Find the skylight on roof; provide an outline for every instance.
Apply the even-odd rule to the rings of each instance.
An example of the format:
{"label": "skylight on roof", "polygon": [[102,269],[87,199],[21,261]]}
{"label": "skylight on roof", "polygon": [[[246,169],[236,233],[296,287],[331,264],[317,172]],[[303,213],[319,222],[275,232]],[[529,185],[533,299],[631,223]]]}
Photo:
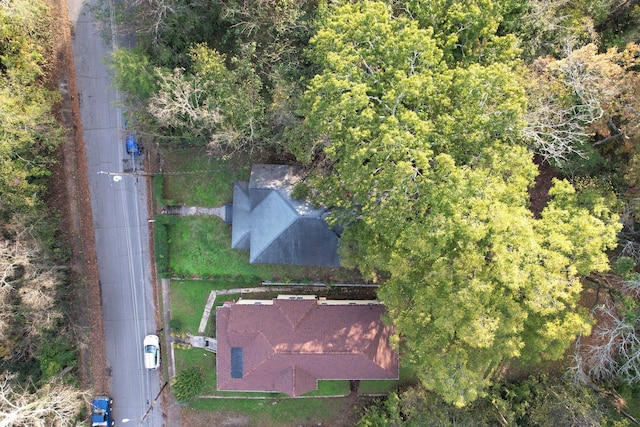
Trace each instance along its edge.
{"label": "skylight on roof", "polygon": [[231,347],[231,378],[241,379],[243,376],[243,347]]}

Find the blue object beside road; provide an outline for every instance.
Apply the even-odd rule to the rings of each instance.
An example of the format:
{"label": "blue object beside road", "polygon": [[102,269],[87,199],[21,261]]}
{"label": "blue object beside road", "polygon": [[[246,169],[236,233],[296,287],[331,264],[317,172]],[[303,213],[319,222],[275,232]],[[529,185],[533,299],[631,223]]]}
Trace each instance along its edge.
{"label": "blue object beside road", "polygon": [[128,154],[133,156],[136,157],[141,155],[142,154],[142,150],[137,141],[134,133],[129,133],[126,137],[126,150]]}
{"label": "blue object beside road", "polygon": [[107,396],[99,396],[93,399],[92,406],[92,410],[91,417],[92,427],[112,426],[115,423],[112,419],[112,407],[111,409],[112,400]]}
{"label": "blue object beside road", "polygon": [[[142,149],[138,143],[136,136],[134,132],[127,132],[125,140],[126,144],[126,152],[130,155],[136,157],[142,155]],[[125,124],[125,128],[128,129],[128,120]]]}

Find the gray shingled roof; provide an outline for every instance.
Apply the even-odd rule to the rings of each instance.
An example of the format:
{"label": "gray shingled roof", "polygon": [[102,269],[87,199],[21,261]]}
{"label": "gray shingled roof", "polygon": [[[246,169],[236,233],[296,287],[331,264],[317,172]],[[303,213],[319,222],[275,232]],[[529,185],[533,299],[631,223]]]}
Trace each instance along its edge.
{"label": "gray shingled roof", "polygon": [[234,185],[232,215],[232,248],[249,250],[250,246],[249,234],[250,236],[251,203],[249,197],[248,182],[238,181]]}
{"label": "gray shingled roof", "polygon": [[338,236],[328,225],[324,219],[327,213],[325,208],[314,208],[310,201],[292,199],[290,195],[295,185],[301,178],[301,169],[295,166],[254,164],[252,168],[250,182],[236,182],[234,186],[233,211],[232,247],[238,249],[250,249],[250,263],[332,266],[339,266],[339,260],[337,252]]}

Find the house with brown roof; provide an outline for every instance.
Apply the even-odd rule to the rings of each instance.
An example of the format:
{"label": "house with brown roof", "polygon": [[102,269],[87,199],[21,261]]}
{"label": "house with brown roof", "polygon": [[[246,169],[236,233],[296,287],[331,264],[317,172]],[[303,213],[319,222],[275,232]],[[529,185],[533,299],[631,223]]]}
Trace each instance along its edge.
{"label": "house with brown roof", "polygon": [[253,164],[249,181],[237,181],[234,185],[232,209],[232,248],[248,250],[250,263],[265,264],[339,266],[338,248],[339,234],[337,229],[330,227],[326,221],[329,211],[324,207],[316,207],[310,201],[292,198],[291,194],[295,186],[303,177],[303,169],[297,166],[266,164]]}
{"label": "house with brown roof", "polygon": [[282,295],[272,300],[240,300],[236,303],[230,302],[216,309],[216,330],[218,346],[216,364],[218,390],[281,392],[293,396],[298,396],[315,390],[319,379],[341,380],[398,379],[399,365],[397,352],[391,348],[389,339],[393,331],[380,320],[385,310],[384,305],[376,301],[334,301],[312,296],[298,296]]}

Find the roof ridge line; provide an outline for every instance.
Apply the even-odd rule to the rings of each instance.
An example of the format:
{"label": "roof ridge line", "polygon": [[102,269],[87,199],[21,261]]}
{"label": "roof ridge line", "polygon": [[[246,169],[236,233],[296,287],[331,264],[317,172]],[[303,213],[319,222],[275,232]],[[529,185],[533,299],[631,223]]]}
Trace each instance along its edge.
{"label": "roof ridge line", "polygon": [[274,357],[277,353],[274,349],[273,345],[266,337],[262,331],[256,331],[258,335],[262,336],[264,340],[270,347],[272,351],[272,353],[267,357],[262,359],[260,363],[256,364],[251,370],[247,372],[247,375],[249,375],[255,371],[261,366],[268,361]]}
{"label": "roof ridge line", "polygon": [[[282,229],[282,231],[286,230],[300,218],[300,216],[296,210],[292,207],[282,195],[279,190],[275,189],[270,189],[270,194],[266,197],[255,207],[251,211],[251,213],[267,199],[270,195],[274,193],[281,198],[285,205],[289,207],[289,209],[293,212],[295,216],[294,216],[293,220],[286,224]],[[250,254],[250,261],[254,260],[258,258],[266,251],[270,248],[274,240],[273,240],[263,248],[260,252],[255,254],[255,256],[251,256],[251,251]],[[278,234],[281,235],[282,233]]]}
{"label": "roof ridge line", "polygon": [[286,311],[284,311],[280,305],[277,305],[277,308],[280,313],[282,313],[292,327],[292,328],[294,332],[297,330],[298,326],[308,314],[312,311],[314,307],[318,305],[317,302],[318,301],[316,298],[314,306],[311,303],[309,303],[309,307],[298,320],[298,321],[294,323],[292,319],[291,319]]}

